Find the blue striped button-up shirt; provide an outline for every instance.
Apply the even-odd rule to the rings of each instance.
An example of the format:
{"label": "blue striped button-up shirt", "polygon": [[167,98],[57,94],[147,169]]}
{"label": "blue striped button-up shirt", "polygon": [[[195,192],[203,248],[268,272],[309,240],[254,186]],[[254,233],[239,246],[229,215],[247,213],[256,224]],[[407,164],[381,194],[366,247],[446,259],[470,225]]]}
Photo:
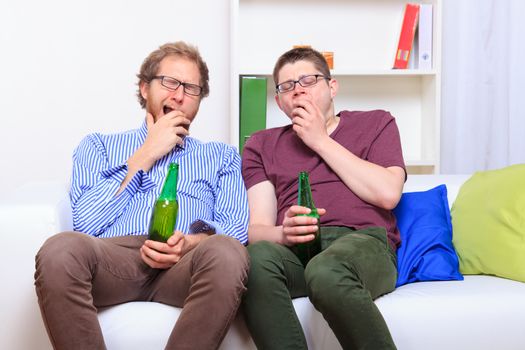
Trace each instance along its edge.
{"label": "blue striped button-up shirt", "polygon": [[237,239],[243,244],[247,244],[248,206],[246,193],[240,170],[240,156],[233,147],[217,142],[204,143],[190,137],[185,137],[183,147],[178,146],[162,158],[158,160],[148,172],[141,171],[137,172],[122,192],[116,195],[119,188],[127,173],[127,159],[143,144],[147,134],[146,123],[138,129],[111,135],[92,134],[83,139],[73,154],[73,170],[70,196],[72,205],[74,230],[100,237],[147,234],[149,221],[154,204],[160,193],[170,162],[179,163],[179,173],[177,191],[179,210],[176,229],[186,233],[194,233],[210,229],[216,233],[229,235]]}

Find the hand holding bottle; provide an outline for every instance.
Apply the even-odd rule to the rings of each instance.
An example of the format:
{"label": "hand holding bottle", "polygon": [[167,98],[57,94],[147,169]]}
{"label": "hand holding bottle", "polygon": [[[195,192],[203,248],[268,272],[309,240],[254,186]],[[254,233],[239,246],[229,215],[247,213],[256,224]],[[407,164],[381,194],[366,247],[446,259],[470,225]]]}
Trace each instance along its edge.
{"label": "hand holding bottle", "polygon": [[[283,236],[282,243],[289,246],[310,241],[315,238],[315,234],[318,230],[318,219],[306,215],[312,211],[309,208],[297,205],[292,205],[285,213],[282,225]],[[317,208],[319,216],[325,215],[326,211],[324,208]]]}
{"label": "hand holding bottle", "polygon": [[165,243],[151,240],[146,240],[140,250],[141,257],[146,264],[152,268],[163,269],[169,268],[176,264],[183,256],[194,248],[204,239],[209,236],[206,234],[185,234],[180,231],[175,231],[171,237]]}
{"label": "hand holding bottle", "polygon": [[299,243],[291,247],[291,249],[296,255],[305,267],[314,256],[321,252],[322,248],[320,229],[320,215],[314,203],[308,173],[304,171],[299,172],[298,185],[298,203],[299,209],[307,209],[300,213],[296,214],[296,222],[303,222],[304,218],[310,218],[305,222],[310,225],[309,227],[309,232],[313,229],[312,226],[316,229],[306,236],[313,236],[313,238],[307,241]]}

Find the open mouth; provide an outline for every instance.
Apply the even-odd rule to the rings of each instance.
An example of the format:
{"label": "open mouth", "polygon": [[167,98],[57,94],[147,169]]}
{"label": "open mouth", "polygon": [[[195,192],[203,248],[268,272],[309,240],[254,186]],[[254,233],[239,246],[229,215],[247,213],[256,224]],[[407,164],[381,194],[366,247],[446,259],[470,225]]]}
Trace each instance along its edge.
{"label": "open mouth", "polygon": [[168,106],[164,106],[163,109],[163,111],[164,115],[165,115],[174,110],[174,109]]}

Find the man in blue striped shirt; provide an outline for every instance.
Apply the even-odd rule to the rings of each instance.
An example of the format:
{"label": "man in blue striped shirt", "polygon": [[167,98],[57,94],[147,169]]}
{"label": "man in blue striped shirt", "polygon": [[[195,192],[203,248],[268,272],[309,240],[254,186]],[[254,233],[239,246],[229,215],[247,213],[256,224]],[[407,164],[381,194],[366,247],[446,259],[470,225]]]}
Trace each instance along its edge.
{"label": "man in blue striped shirt", "polygon": [[[70,194],[75,232],[60,233],[47,240],[36,257],[35,283],[41,311],[51,341],[55,349],[104,349],[105,345],[97,317],[97,308],[138,300],[154,301],[184,308],[167,342],[168,349],[216,349],[222,341],[237,310],[247,277],[248,259],[244,246],[247,241],[248,210],[246,194],[240,171],[240,157],[234,148],[218,142],[203,143],[189,136],[189,126],[197,114],[201,100],[209,94],[208,70],[197,49],[183,42],[177,42],[164,45],[150,54],[143,63],[139,75],[138,101],[146,111],[146,119],[139,129],[111,135],[92,134],[86,137],[74,152],[72,181]],[[170,161],[180,165],[177,195],[180,209],[175,231],[166,243],[148,240],[146,233],[153,205],[160,192]]]}

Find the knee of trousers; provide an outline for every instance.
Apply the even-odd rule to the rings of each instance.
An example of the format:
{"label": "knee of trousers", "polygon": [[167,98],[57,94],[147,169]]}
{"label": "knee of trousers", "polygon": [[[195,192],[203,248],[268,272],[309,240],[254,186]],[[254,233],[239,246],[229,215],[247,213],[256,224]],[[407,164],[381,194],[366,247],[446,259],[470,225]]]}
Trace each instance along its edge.
{"label": "knee of trousers", "polygon": [[250,258],[251,264],[249,280],[251,284],[260,284],[265,285],[269,279],[273,276],[282,274],[282,268],[280,262],[283,258],[279,251],[282,247],[281,245],[267,241],[261,241],[248,245],[247,248]]}
{"label": "knee of trousers", "polygon": [[94,238],[86,234],[77,232],[64,232],[55,235],[47,239],[36,255],[35,260],[35,283],[38,287],[46,284],[55,285],[55,288],[63,284],[55,283],[64,278],[79,276],[85,268],[82,262],[89,264],[90,260],[95,259],[92,246]]}
{"label": "knee of trousers", "polygon": [[195,249],[193,258],[197,270],[205,271],[209,271],[208,278],[217,279],[221,285],[234,284],[242,283],[243,286],[246,283],[250,262],[246,247],[237,240],[229,236],[221,235],[213,235],[202,241]]}
{"label": "knee of trousers", "polygon": [[247,248],[252,264],[257,264],[259,265],[280,260],[283,254],[280,250],[285,248],[282,245],[275,243],[267,241],[260,241],[248,245]]}
{"label": "knee of trousers", "polygon": [[342,261],[337,255],[325,254],[321,253],[314,257],[307,265],[305,271],[305,278],[309,295],[315,297],[316,299],[321,298],[325,295],[329,298],[332,293],[337,293],[340,285],[344,283],[347,288],[357,287],[360,288],[361,284],[360,279],[356,270],[353,266],[352,261]]}

